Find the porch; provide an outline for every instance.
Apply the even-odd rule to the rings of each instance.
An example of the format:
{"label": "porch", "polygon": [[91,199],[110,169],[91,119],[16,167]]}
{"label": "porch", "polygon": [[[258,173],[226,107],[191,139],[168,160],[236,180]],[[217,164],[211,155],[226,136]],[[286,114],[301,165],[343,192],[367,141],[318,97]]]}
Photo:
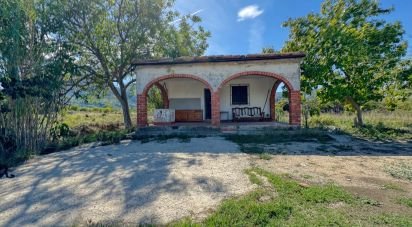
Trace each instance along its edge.
{"label": "porch", "polygon": [[[138,102],[137,106],[138,116],[137,120],[139,128],[144,128],[153,124],[163,127],[182,128],[204,127],[218,129],[228,129],[274,127],[300,126],[300,62],[304,55],[300,53],[290,53],[288,54],[274,54],[227,56],[217,56],[185,58],[170,60],[162,60],[136,63],[137,67],[136,73]],[[158,89],[164,104],[152,113],[148,111],[150,92],[152,88]],[[285,123],[279,123],[279,115],[276,111],[280,106],[288,117]],[[279,96],[285,97],[286,102],[278,105]]]}
{"label": "porch", "polygon": [[210,121],[206,121],[202,122],[177,122],[166,125],[150,125],[145,127],[141,127],[136,133],[136,135],[141,136],[148,136],[171,135],[178,135],[201,136],[215,136],[225,134],[258,134],[266,132],[271,130],[282,129],[294,129],[299,128],[299,126],[289,125],[288,123],[274,122],[221,122],[220,126],[217,127],[212,125]]}

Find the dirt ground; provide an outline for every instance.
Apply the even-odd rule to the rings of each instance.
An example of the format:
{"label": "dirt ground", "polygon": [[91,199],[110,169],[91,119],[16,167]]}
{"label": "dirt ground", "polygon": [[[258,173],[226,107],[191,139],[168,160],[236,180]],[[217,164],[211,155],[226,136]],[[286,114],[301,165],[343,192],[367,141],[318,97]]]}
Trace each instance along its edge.
{"label": "dirt ground", "polygon": [[210,137],[206,138],[193,138],[189,141],[181,141],[173,139],[167,141],[142,143],[135,141],[125,141],[118,145],[99,147],[81,147],[66,151],[38,157],[14,170],[15,179],[0,179],[0,226],[51,226],[81,223],[87,220],[97,221],[120,220],[126,223],[151,223],[162,224],[189,216],[196,218],[206,217],[225,198],[243,195],[255,188],[244,174],[244,170],[253,166],[258,166],[276,173],[285,173],[300,181],[310,184],[333,182],[344,187],[352,193],[375,200],[379,203],[376,209],[381,209],[388,212],[395,211],[412,215],[412,209],[398,204],[394,201],[400,197],[412,197],[412,181],[394,179],[385,170],[389,165],[402,162],[412,164],[412,143],[387,143],[379,144],[340,137],[330,144],[290,143],[271,145],[268,150],[283,151],[280,155],[271,155],[269,160],[264,160],[258,155],[248,155],[240,152],[240,146],[221,137]]}

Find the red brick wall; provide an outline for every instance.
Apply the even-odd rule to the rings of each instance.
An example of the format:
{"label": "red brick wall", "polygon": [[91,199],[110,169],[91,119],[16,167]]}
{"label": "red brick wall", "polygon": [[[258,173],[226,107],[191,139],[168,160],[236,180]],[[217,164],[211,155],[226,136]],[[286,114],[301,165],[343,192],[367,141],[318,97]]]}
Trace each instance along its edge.
{"label": "red brick wall", "polygon": [[138,94],[137,97],[137,126],[140,127],[144,127],[148,125],[147,116],[147,97],[145,93],[143,94]]}
{"label": "red brick wall", "polygon": [[293,90],[295,91],[289,91],[290,95],[289,106],[290,110],[289,115],[289,123],[292,125],[300,125],[301,123],[301,100],[300,91]]}
{"label": "red brick wall", "polygon": [[219,126],[220,124],[220,99],[219,92],[212,92],[211,98],[212,114],[212,125],[215,126]]}

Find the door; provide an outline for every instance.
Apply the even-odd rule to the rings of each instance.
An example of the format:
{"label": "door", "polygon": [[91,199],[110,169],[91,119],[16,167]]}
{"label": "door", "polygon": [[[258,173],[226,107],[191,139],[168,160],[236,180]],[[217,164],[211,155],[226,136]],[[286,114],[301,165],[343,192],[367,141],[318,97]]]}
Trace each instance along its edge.
{"label": "door", "polygon": [[204,89],[204,97],[205,101],[204,99],[205,107],[205,119],[211,119],[211,93],[209,89]]}

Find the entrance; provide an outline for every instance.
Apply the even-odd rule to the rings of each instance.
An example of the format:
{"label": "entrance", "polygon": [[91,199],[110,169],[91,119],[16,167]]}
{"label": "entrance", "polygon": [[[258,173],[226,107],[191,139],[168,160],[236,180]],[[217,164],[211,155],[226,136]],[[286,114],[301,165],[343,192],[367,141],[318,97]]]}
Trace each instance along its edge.
{"label": "entrance", "polygon": [[210,121],[211,117],[211,94],[210,89],[204,89],[204,95],[205,111],[205,119],[209,119]]}

